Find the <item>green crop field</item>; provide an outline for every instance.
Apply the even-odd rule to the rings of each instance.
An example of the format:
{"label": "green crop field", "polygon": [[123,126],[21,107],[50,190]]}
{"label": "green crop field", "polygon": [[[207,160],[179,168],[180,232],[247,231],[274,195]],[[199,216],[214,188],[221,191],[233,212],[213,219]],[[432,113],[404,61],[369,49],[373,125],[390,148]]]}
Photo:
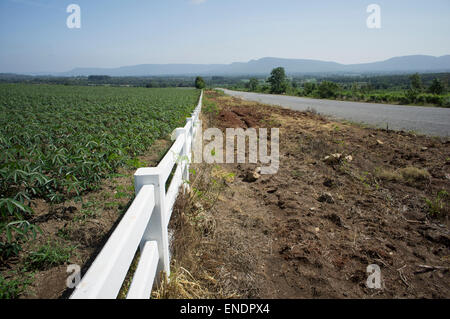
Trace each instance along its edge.
{"label": "green crop field", "polygon": [[143,154],[156,139],[166,136],[175,128],[183,125],[197,103],[200,91],[192,89],[158,89],[115,87],[93,87],[50,85],[1,84],[0,90],[0,261],[11,256],[17,255],[21,248],[20,244],[35,232],[36,228],[28,222],[33,213],[31,202],[37,198],[56,203],[98,188],[102,179],[117,171],[120,166],[139,166],[138,156]]}

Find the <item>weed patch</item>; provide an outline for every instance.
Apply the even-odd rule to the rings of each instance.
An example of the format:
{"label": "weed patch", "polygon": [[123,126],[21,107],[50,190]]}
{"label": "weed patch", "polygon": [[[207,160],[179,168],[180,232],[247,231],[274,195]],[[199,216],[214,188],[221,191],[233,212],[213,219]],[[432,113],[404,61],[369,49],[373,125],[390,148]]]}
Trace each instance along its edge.
{"label": "weed patch", "polygon": [[65,246],[59,242],[55,241],[48,241],[47,243],[41,246],[35,251],[30,253],[25,263],[28,270],[43,270],[63,264],[69,261],[74,252],[76,248],[75,246]]}

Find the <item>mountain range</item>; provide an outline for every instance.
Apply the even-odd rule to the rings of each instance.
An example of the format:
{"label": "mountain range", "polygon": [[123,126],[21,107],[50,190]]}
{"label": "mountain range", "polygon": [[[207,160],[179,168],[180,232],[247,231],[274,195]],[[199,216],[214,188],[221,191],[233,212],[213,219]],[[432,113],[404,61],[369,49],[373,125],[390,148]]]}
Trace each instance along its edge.
{"label": "mountain range", "polygon": [[97,75],[120,76],[165,76],[188,75],[215,75],[220,76],[255,75],[269,74],[272,69],[276,67],[284,67],[287,74],[318,73],[382,73],[443,72],[450,71],[450,55],[446,55],[438,57],[423,55],[411,55],[407,56],[396,57],[386,60],[372,63],[352,64],[342,64],[334,62],[306,59],[289,59],[269,57],[248,61],[250,62],[237,62],[229,64],[146,64],[120,67],[116,68],[76,68],[67,72],[49,74],[51,75],[60,76],[82,76]]}

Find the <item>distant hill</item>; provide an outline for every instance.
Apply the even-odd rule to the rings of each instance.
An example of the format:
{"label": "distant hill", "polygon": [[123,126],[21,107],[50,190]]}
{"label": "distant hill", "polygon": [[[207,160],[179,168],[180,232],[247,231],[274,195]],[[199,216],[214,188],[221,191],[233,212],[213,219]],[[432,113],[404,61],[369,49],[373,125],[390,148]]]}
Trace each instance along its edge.
{"label": "distant hill", "polygon": [[285,68],[288,74],[312,73],[392,73],[431,72],[445,72],[450,71],[450,55],[438,57],[423,55],[412,55],[410,56],[395,57],[384,61],[370,63],[356,64],[348,64],[348,65],[325,61],[305,59],[288,59],[267,57],[247,62],[238,62],[230,64],[147,64],[114,68],[77,68],[70,71],[50,75],[65,76],[81,76],[98,75],[121,76],[163,76],[186,75],[233,75],[268,74],[273,68],[281,66]]}
{"label": "distant hill", "polygon": [[169,75],[178,75],[201,74],[207,73],[214,69],[223,66],[218,64],[207,65],[199,64],[145,64],[141,65],[127,66],[116,68],[76,68],[71,71],[55,74],[61,76],[75,76],[84,75],[82,76],[97,75],[122,76],[146,76]]}
{"label": "distant hill", "polygon": [[450,55],[445,55],[440,57],[436,57],[424,55],[412,55],[410,56],[396,57],[380,62],[360,64],[348,65],[346,66],[348,71],[359,72],[431,72],[444,72],[450,70]]}

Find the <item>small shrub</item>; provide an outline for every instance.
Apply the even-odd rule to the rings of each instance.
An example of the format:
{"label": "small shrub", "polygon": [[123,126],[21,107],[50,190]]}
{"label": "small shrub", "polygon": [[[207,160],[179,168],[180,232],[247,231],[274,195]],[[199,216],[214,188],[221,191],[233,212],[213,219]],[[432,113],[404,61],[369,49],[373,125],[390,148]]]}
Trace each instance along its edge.
{"label": "small shrub", "polygon": [[411,100],[405,95],[406,96],[401,96],[399,99],[399,103],[403,105],[407,105],[411,103]]}
{"label": "small shrub", "polygon": [[318,93],[321,99],[322,98],[335,98],[339,89],[339,87],[336,83],[328,81],[322,81],[318,87]]}
{"label": "small shrub", "polygon": [[450,107],[450,97],[444,97],[446,98],[442,98],[441,106],[446,107]]}

